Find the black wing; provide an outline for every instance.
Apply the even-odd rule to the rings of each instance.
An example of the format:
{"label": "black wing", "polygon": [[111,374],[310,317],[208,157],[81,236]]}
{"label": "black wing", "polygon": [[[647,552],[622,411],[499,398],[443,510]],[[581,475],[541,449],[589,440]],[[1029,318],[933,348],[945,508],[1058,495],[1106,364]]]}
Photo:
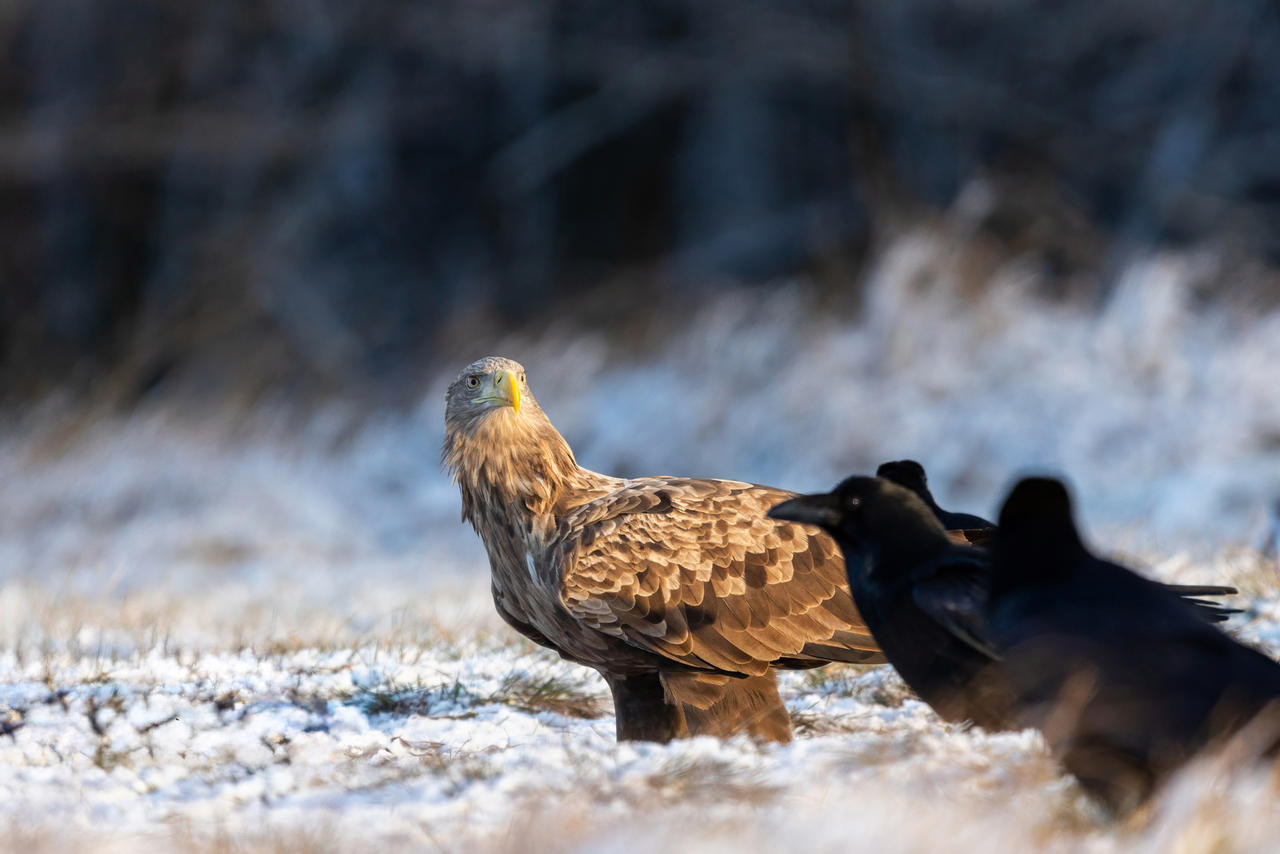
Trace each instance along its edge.
{"label": "black wing", "polygon": [[951,634],[988,658],[999,660],[986,623],[986,612],[990,590],[991,568],[985,555],[966,549],[956,549],[921,569],[912,585],[912,597],[917,607]]}

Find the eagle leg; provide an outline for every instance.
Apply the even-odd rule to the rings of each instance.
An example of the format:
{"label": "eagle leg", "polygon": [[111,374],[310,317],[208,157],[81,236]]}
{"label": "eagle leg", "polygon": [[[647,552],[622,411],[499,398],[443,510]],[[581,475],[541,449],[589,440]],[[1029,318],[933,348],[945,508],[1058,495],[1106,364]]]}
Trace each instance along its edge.
{"label": "eagle leg", "polygon": [[616,734],[619,741],[629,740],[667,742],[690,735],[681,706],[668,702],[659,673],[621,675],[604,673],[614,699],[616,718]]}

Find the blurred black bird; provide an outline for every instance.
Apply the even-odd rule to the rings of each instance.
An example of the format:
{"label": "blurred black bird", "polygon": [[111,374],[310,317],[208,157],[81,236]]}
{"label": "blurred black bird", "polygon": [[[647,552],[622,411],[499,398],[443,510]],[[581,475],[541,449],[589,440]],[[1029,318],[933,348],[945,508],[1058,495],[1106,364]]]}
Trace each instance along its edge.
{"label": "blurred black bird", "polygon": [[877,470],[876,476],[908,489],[921,499],[943,526],[950,531],[994,529],[995,523],[984,518],[973,514],[952,512],[942,509],[937,503],[927,485],[927,475],[922,465],[914,460],[907,459],[882,463]]}
{"label": "blurred black bird", "polygon": [[[986,547],[999,528],[995,523],[973,514],[951,512],[943,509],[938,505],[927,486],[927,476],[923,465],[913,459],[882,463],[877,470],[877,476],[910,490],[929,508],[954,541]],[[1224,621],[1239,611],[1216,602],[1198,599],[1194,597],[1234,595],[1239,592],[1235,587],[1216,585],[1191,585],[1165,584],[1169,590],[1187,599],[1202,609],[1201,616],[1213,622]]]}
{"label": "blurred black bird", "polygon": [[1020,722],[1041,728],[1051,748],[1086,789],[1119,814],[1140,805],[1169,774],[1198,751],[1233,734],[1280,695],[1280,664],[1227,636],[1204,620],[1201,611],[1166,587],[1090,553],[1078,535],[1067,490],[1058,480],[1030,477],[1017,484],[1004,504],[992,555],[993,572],[987,616],[988,639],[1001,652],[1003,676],[1013,692]]}
{"label": "blurred black bird", "polygon": [[[772,518],[815,525],[830,533],[842,549],[854,602],[880,648],[910,687],[946,721],[970,720],[991,730],[1020,725],[1012,711],[1013,695],[1005,682],[996,647],[986,623],[988,600],[994,572],[990,552],[956,542],[933,512],[914,492],[882,478],[857,476],[846,479],[831,493],[798,496],[769,510]],[[1185,596],[1186,607],[1203,622],[1225,619],[1225,609],[1188,597],[1234,589],[1208,586],[1171,587],[1149,582],[1173,598]]]}
{"label": "blurred black bird", "polygon": [[997,658],[987,639],[984,617],[991,576],[990,556],[982,550],[954,542],[932,510],[912,491],[881,478],[856,476],[846,479],[831,493],[799,496],[774,507],[769,514],[773,518],[816,525],[831,534],[843,551],[853,599],[876,642],[907,684],[946,721],[970,720],[987,728],[1004,728],[1013,724],[1009,716],[1011,697],[995,664]]}

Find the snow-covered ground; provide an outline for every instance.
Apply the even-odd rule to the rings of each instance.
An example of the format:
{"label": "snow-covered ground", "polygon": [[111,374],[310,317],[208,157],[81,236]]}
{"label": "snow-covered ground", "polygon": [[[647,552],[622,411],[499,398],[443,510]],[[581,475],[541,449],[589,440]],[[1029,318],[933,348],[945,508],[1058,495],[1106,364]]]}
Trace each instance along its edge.
{"label": "snow-covered ground", "polygon": [[[415,612],[360,638],[329,643],[315,636],[207,644],[182,642],[161,616],[115,621],[113,632],[91,628],[10,644],[0,656],[0,728],[0,791],[16,848],[120,850],[227,849],[380,850],[402,846],[432,850],[619,851],[704,848],[727,851],[966,850],[1263,850],[1280,833],[1280,797],[1273,774],[1212,765],[1188,772],[1141,822],[1115,827],[1056,769],[1035,733],[990,734],[941,723],[886,667],[785,674],[784,690],[800,735],[786,747],[702,738],[668,745],[615,744],[610,706],[599,679],[480,620],[459,626]],[[1245,635],[1280,653],[1280,598],[1271,596],[1242,619]],[[9,590],[5,619],[57,609],[57,602]],[[275,632],[247,616],[246,632]]]}
{"label": "snow-covered ground", "polygon": [[457,495],[438,466],[443,387],[467,360],[494,351],[523,361],[536,395],[587,466],[612,473],[716,475],[809,490],[904,455],[924,461],[944,506],[992,514],[1010,477],[1027,467],[1067,472],[1092,539],[1170,580],[1235,582],[1245,591],[1232,630],[1280,653],[1280,566],[1265,552],[1280,488],[1280,313],[1247,312],[1195,297],[1211,266],[1192,256],[1158,256],[1132,267],[1107,305],[1096,311],[1035,300],[1011,267],[978,294],[949,279],[946,247],[909,237],[885,251],[858,317],[833,316],[805,286],[719,296],[629,357],[612,344],[608,331],[527,330],[511,340],[480,343],[439,372],[415,413],[370,413],[337,404],[311,416],[262,410],[223,419],[157,406],[126,415],[71,417],[58,403],[4,416],[0,434],[0,734],[0,794],[12,848],[366,850],[399,845],[440,850],[633,850],[667,846],[730,851],[960,848],[1096,850],[1250,850],[1280,838],[1280,795],[1273,775],[1209,766],[1191,771],[1140,822],[1109,824],[1052,765],[1033,734],[992,735],[941,724],[886,668],[788,674],[783,689],[801,732],[788,747],[697,740],[665,746],[614,744],[610,703],[598,678],[518,639],[492,613],[480,543],[458,523]]}

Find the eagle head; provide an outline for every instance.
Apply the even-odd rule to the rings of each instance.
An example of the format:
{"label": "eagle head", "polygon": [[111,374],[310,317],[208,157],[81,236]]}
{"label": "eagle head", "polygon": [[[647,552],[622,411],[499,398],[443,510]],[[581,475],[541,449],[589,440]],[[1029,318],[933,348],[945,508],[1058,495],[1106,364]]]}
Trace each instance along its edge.
{"label": "eagle head", "polygon": [[503,357],[489,356],[471,363],[464,368],[446,392],[446,430],[471,434],[481,425],[495,418],[501,419],[518,418],[523,410],[538,410],[537,405],[528,389],[524,367],[513,360]]}
{"label": "eagle head", "polygon": [[480,503],[518,501],[532,507],[545,507],[552,501],[561,481],[578,470],[571,450],[541,409],[528,388],[524,366],[506,357],[489,356],[468,364],[446,391],[445,438],[441,461],[463,489],[464,517],[472,518],[472,509]]}

